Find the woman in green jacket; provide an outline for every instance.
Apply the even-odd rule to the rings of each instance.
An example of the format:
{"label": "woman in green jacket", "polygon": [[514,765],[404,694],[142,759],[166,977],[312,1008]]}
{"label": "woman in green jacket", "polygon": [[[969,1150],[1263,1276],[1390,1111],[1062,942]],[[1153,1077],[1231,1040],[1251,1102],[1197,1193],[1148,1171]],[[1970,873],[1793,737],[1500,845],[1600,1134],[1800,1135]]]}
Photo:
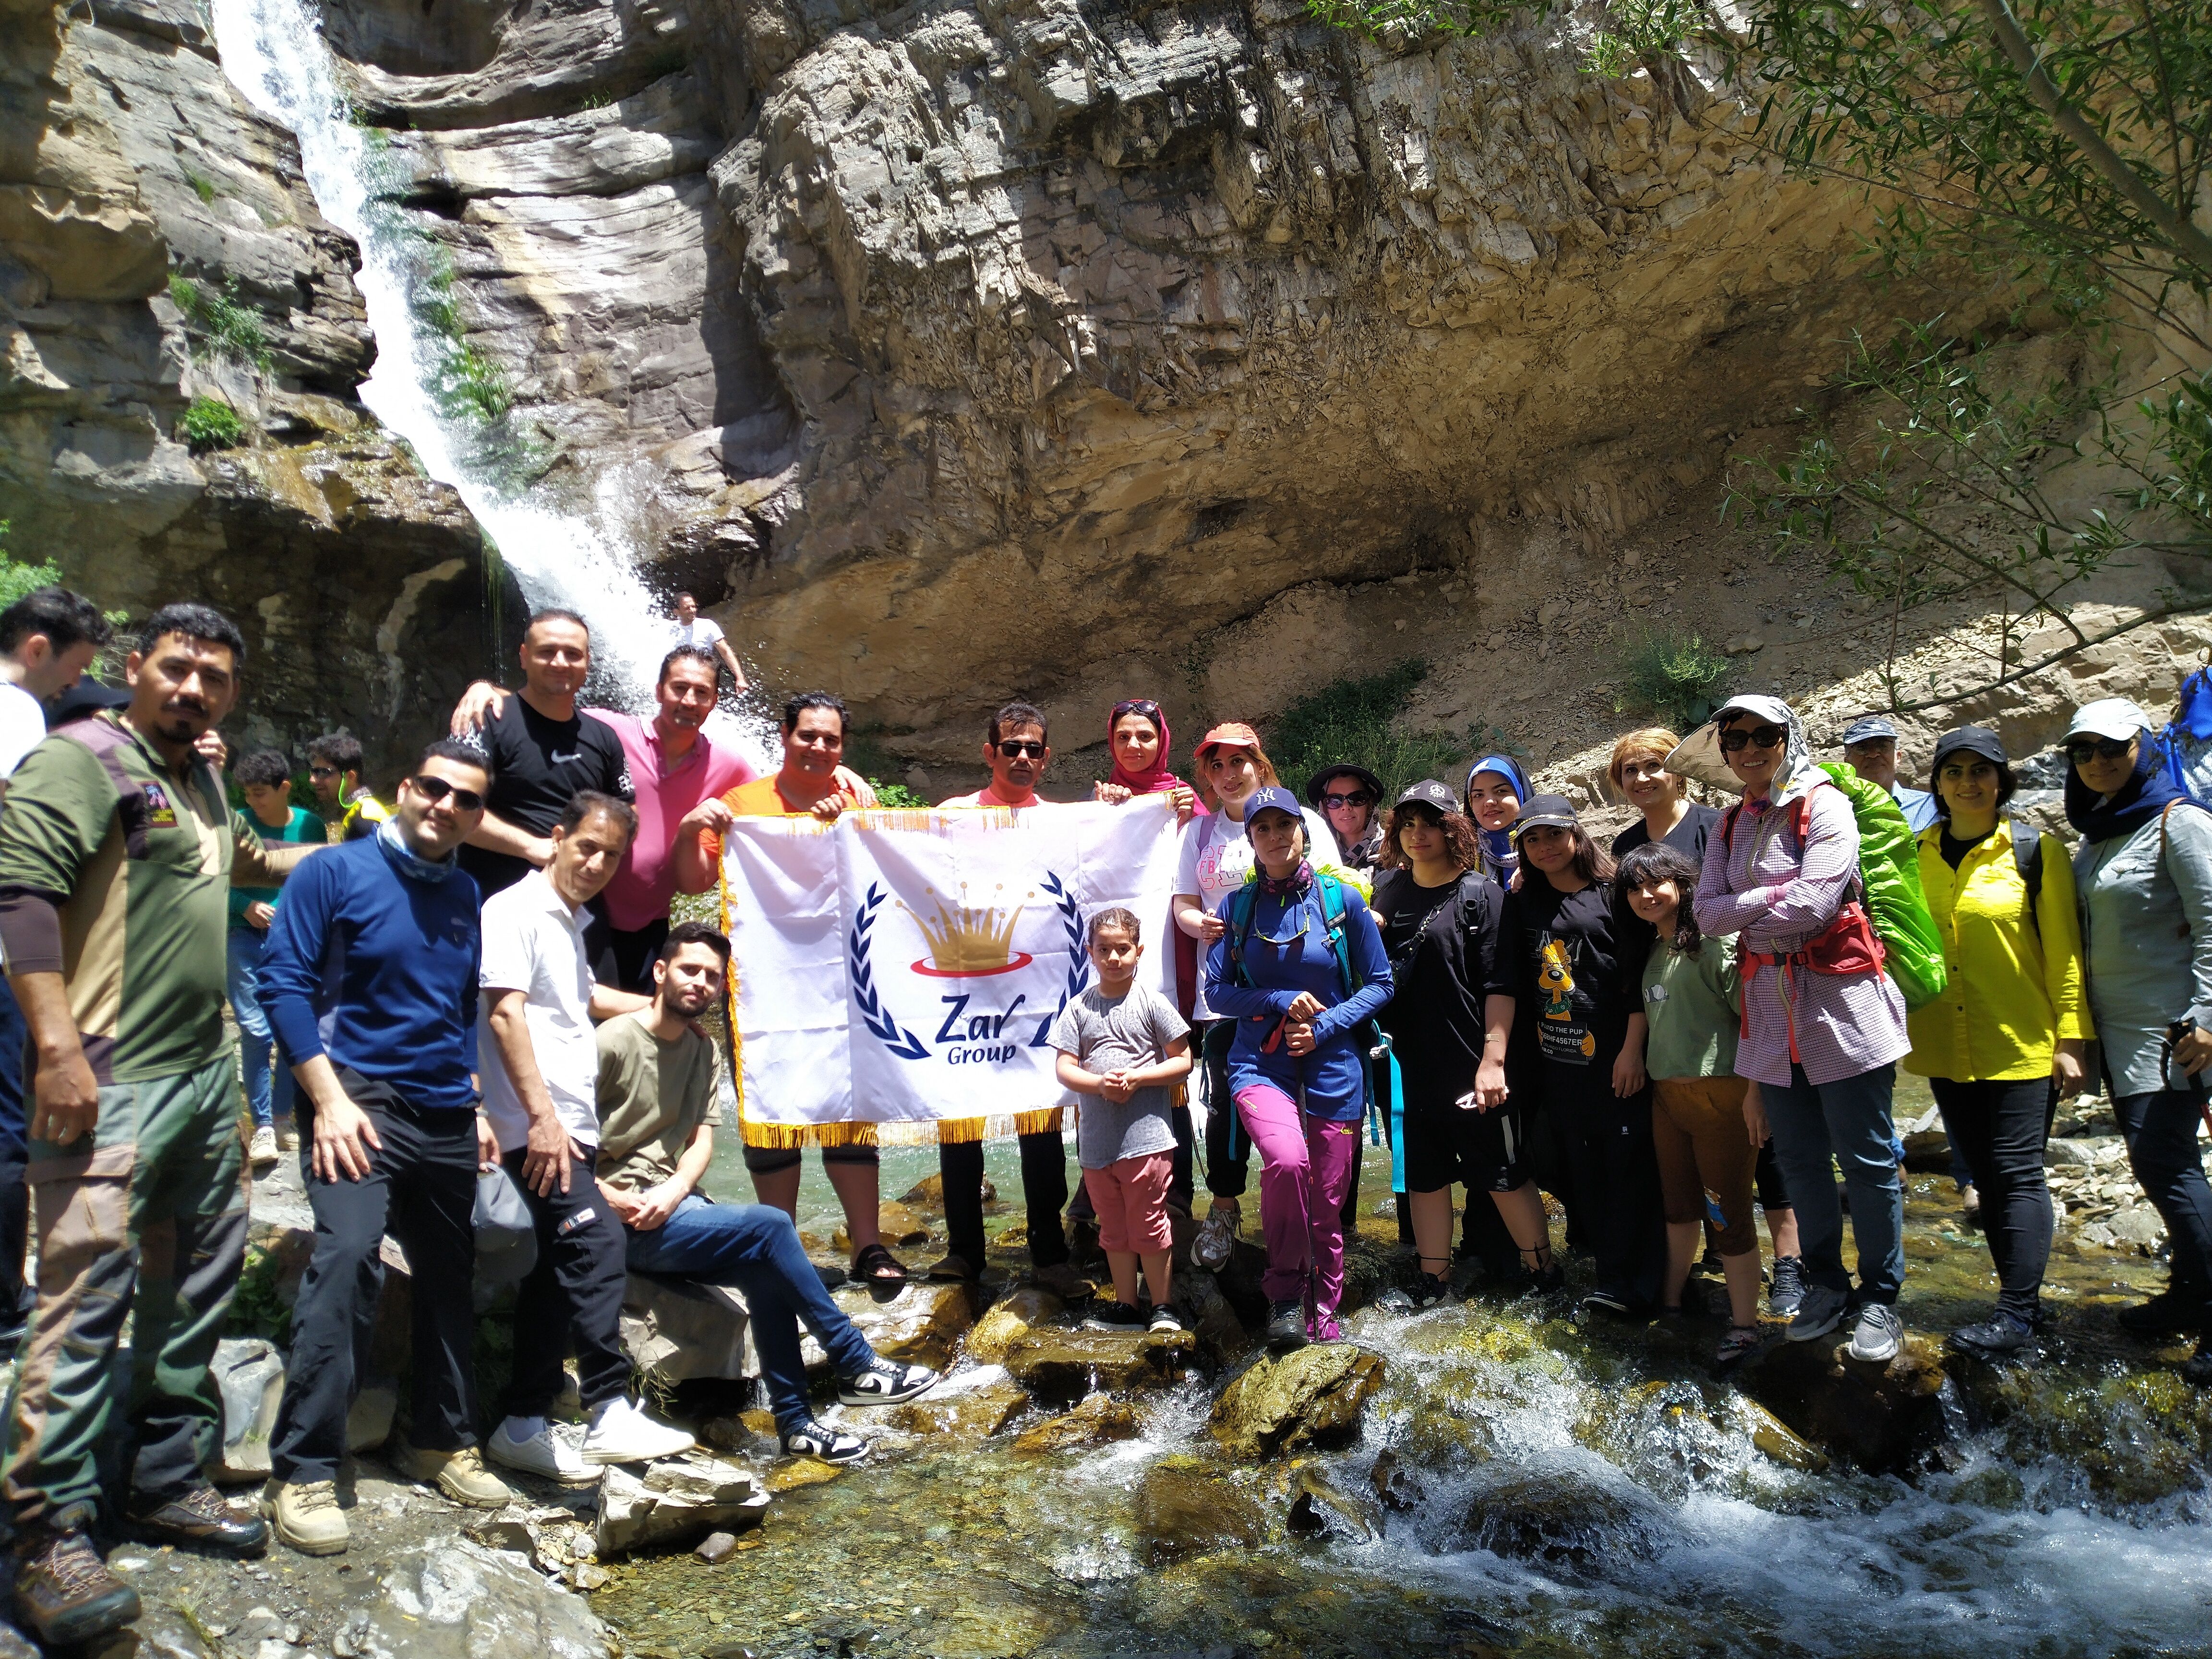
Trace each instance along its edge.
{"label": "woman in green jacket", "polygon": [[1984,1358],[2020,1353],[2031,1344],[2053,1231],[2043,1153],[2056,1101],[2083,1088],[2085,1042],[2094,1032],[2087,1002],[2072,870],[2057,838],[2015,825],[2003,812],[2015,789],[2008,755],[1995,731],[1969,726],[1944,734],[1936,744],[1931,781],[1939,817],[1918,836],[1919,876],[1944,945],[1948,982],[1937,1000],[1909,1014],[1907,1070],[1928,1077],[1952,1143],[1964,1156],[1982,1198],[1982,1224],[2002,1289],[1991,1317],[1954,1332],[1953,1343]]}

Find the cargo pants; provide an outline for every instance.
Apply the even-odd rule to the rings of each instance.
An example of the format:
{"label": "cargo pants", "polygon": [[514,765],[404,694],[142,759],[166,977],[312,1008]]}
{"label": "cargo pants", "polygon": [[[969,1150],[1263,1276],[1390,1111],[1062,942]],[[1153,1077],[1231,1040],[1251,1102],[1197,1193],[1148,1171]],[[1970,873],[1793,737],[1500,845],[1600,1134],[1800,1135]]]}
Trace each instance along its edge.
{"label": "cargo pants", "polygon": [[[173,1496],[198,1485],[221,1436],[221,1395],[210,1367],[245,1258],[249,1195],[233,1054],[228,1053],[190,1073],[99,1089],[99,1115],[89,1151],[81,1140],[65,1148],[32,1139],[27,1173],[39,1253],[38,1295],[9,1405],[4,1470],[0,1486],[17,1528],[55,1529],[85,1524],[100,1501],[102,1452],[116,1445],[131,1491],[153,1499]],[[123,1425],[114,1426],[112,1371],[126,1316],[131,1321],[131,1359]]]}

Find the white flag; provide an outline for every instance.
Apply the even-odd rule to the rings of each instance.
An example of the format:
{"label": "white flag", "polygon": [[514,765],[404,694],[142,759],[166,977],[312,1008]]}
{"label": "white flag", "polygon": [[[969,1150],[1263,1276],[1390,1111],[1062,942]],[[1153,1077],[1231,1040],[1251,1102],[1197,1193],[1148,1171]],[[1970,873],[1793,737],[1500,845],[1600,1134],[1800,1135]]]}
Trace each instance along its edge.
{"label": "white flag", "polygon": [[725,921],[731,936],[741,1123],[750,1145],[791,1146],[872,1139],[888,1145],[951,1139],[1044,1127],[1054,1108],[1074,1099],[1058,1084],[1049,1029],[1066,1001],[1092,981],[1085,939],[1090,917],[1106,908],[1126,907],[1139,918],[1144,951],[1139,977],[1174,999],[1174,953],[1170,914],[1180,834],[1170,798],[1158,793],[1118,805],[1043,805],[1023,810],[848,811],[831,826],[809,817],[739,817],[723,836]]}

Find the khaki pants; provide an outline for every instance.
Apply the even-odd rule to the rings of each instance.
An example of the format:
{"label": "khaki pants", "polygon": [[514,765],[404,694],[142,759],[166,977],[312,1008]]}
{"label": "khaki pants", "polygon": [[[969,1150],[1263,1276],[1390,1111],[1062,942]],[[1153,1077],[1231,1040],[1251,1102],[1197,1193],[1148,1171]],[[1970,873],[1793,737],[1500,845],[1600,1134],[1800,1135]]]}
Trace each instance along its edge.
{"label": "khaki pants", "polygon": [[1759,1150],[1750,1143],[1742,1111],[1748,1083],[1737,1076],[1654,1079],[1652,1114],[1654,1146],[1660,1174],[1665,1218],[1669,1224],[1686,1224],[1707,1219],[1708,1194],[1720,1212],[1716,1247],[1722,1255],[1740,1255],[1757,1248],[1753,1213],[1753,1176]]}

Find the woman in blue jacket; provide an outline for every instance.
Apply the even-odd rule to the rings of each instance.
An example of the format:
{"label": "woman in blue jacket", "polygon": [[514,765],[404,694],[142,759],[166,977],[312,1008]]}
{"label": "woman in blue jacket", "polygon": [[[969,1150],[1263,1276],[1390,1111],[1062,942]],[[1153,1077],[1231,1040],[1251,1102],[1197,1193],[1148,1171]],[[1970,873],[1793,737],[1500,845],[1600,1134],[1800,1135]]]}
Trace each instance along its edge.
{"label": "woman in blue jacket", "polygon": [[1255,857],[1252,878],[1219,904],[1224,931],[1208,952],[1206,999],[1215,1013],[1237,1021],[1228,1066],[1231,1096],[1252,1142],[1261,1152],[1261,1219],[1269,1261],[1261,1286],[1271,1304],[1267,1340],[1279,1352],[1339,1337],[1335,1317],[1343,1285],[1343,1236],[1340,1209],[1353,1171],[1366,1096],[1367,1024],[1392,996],[1390,971],[1379,933],[1358,893],[1313,870],[1298,803],[1287,789],[1272,786],[1258,791],[1247,805],[1243,823]]}

